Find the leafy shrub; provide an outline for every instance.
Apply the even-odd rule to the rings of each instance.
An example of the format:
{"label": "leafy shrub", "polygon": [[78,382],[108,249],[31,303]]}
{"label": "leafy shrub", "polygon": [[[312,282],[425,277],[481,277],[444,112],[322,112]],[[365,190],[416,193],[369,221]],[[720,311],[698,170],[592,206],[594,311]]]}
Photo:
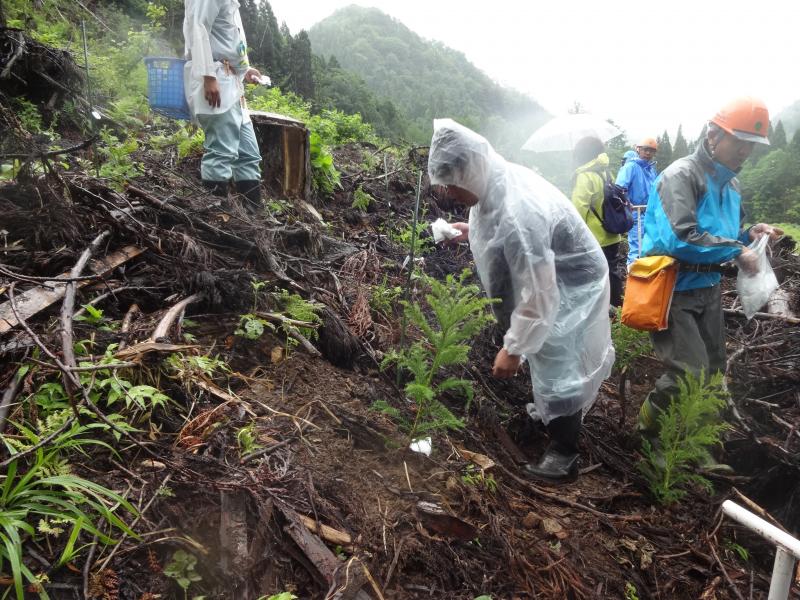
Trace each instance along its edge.
{"label": "leafy shrub", "polygon": [[354,191],[353,196],[352,208],[357,209],[362,211],[366,211],[370,204],[374,202],[374,198],[368,193],[363,190],[362,186],[359,185],[357,189]]}
{"label": "leafy shrub", "polygon": [[[616,353],[615,366],[620,372],[626,369],[639,357],[652,353],[653,349],[649,333],[645,331],[641,331],[633,329],[623,324],[619,317],[611,324],[611,332],[612,340]],[[620,311],[617,309],[618,317]]]}
{"label": "leafy shrub", "polygon": [[466,364],[470,347],[466,342],[476,335],[486,325],[494,321],[493,316],[485,309],[494,301],[483,297],[478,285],[465,283],[472,273],[465,269],[459,276],[448,275],[444,282],[425,276],[424,280],[431,290],[425,297],[431,316],[427,317],[420,304],[404,301],[405,317],[420,330],[422,337],[407,348],[393,351],[386,356],[381,366],[397,363],[398,367],[409,371],[413,379],[404,386],[405,394],[417,405],[415,418],[409,429],[409,434],[413,438],[434,430],[445,429],[459,429],[465,424],[437,399],[444,391],[459,390],[466,395],[468,405],[474,395],[470,380],[448,377],[438,384],[434,383],[434,379],[443,367]]}
{"label": "leafy shrub", "polygon": [[693,466],[710,458],[709,449],[720,443],[721,433],[729,427],[718,419],[720,411],[725,405],[725,391],[722,385],[722,375],[717,373],[707,381],[703,374],[697,379],[687,372],[685,377],[679,381],[679,393],[672,400],[668,408],[658,414],[658,438],[654,440],[643,439],[644,460],[639,463],[640,470],[647,480],[653,495],[661,504],[669,504],[680,500],[686,493],[684,488],[690,484],[697,484],[710,491],[712,487],[708,479],[694,472]]}
{"label": "leafy shrub", "polygon": [[[102,544],[112,544],[116,541],[103,532],[98,523],[101,518],[112,528],[130,535],[136,535],[109,505],[117,505],[135,516],[136,510],[125,499],[111,490],[78,476],[62,473],[51,475],[54,465],[60,471],[58,456],[70,439],[49,446],[47,452],[42,447],[36,450],[33,461],[25,470],[17,459],[9,464],[0,489],[0,570],[6,563],[10,566],[17,600],[25,598],[24,583],[26,579],[44,598],[48,597],[39,586],[39,579],[23,562],[23,539],[30,537],[35,539],[48,535],[57,535],[61,529],[58,525],[70,526],[70,533],[58,562],[58,566],[74,559],[78,551],[76,544],[82,531],[96,536]],[[12,455],[18,451],[4,438],[6,448]],[[22,432],[34,443],[35,436],[23,428]],[[33,527],[37,521],[40,527]]]}

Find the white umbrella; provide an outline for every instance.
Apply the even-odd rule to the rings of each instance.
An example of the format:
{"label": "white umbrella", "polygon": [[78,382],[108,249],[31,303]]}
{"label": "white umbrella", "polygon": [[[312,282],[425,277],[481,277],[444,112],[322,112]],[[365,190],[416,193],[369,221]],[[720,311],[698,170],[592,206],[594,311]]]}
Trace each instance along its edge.
{"label": "white umbrella", "polygon": [[590,114],[581,113],[579,114],[570,114],[554,118],[534,132],[521,149],[537,152],[566,151],[572,150],[578,141],[586,137],[596,137],[605,142],[624,133],[605,120]]}

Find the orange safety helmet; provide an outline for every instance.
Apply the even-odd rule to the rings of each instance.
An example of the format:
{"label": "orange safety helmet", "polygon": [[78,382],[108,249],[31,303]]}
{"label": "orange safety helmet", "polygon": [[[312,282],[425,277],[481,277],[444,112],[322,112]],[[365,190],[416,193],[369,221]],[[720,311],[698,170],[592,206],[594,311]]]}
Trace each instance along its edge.
{"label": "orange safety helmet", "polygon": [[728,133],[741,140],[769,145],[768,134],[770,120],[768,110],[763,101],[752,97],[741,97],[725,105],[710,121]]}
{"label": "orange safety helmet", "polygon": [[657,150],[658,148],[657,140],[652,137],[644,137],[636,146],[636,148],[644,147],[645,148],[651,148]]}

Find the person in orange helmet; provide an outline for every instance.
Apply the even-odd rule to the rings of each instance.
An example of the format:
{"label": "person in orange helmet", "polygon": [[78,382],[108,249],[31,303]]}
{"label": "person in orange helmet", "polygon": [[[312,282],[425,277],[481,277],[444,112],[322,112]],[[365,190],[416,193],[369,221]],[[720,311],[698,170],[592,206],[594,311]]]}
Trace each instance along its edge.
{"label": "person in orange helmet", "polygon": [[[667,255],[679,260],[680,268],[669,312],[667,329],[650,334],[655,352],[666,368],[642,406],[639,415],[639,429],[647,437],[657,442],[657,415],[667,408],[679,389],[679,381],[688,371],[697,378],[726,372],[725,336],[720,286],[722,264],[735,259],[740,269],[750,272],[757,270],[757,255],[746,245],[765,235],[775,240],[784,232],[763,222],[744,229],[741,193],[736,176],[756,143],[768,144],[769,113],[763,101],[746,96],[728,103],[710,120],[706,137],[693,154],[675,161],[658,176],[651,191],[645,216],[642,256]],[[716,467],[710,457],[703,466],[709,468]]]}
{"label": "person in orange helmet", "polygon": [[656,139],[652,137],[644,137],[635,147],[635,156],[626,161],[619,170],[616,179],[616,184],[626,189],[633,208],[634,225],[628,233],[628,251],[627,264],[629,265],[640,256],[640,246],[643,224],[643,216],[652,186],[657,176],[655,158],[658,144]]}

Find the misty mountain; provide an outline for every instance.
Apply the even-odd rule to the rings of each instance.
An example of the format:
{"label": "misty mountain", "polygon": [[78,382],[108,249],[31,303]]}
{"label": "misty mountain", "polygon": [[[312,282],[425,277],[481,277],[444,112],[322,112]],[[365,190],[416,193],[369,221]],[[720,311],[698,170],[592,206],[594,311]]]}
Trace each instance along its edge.
{"label": "misty mountain", "polygon": [[780,121],[783,125],[786,135],[788,141],[792,141],[793,137],[800,128],[800,99],[788,107],[780,112],[777,116],[772,119],[772,123],[776,124]]}
{"label": "misty mountain", "polygon": [[469,62],[464,55],[440,43],[423,39],[400,22],[377,9],[350,6],[339,10],[310,29],[309,35],[314,53],[328,58],[334,55],[341,66],[359,75],[378,96],[389,98],[412,123],[408,133],[414,142],[427,143],[430,139],[433,118],[451,117],[487,136],[493,144],[509,158],[514,158],[527,137],[550,116],[535,100],[518,92],[502,87]]}

